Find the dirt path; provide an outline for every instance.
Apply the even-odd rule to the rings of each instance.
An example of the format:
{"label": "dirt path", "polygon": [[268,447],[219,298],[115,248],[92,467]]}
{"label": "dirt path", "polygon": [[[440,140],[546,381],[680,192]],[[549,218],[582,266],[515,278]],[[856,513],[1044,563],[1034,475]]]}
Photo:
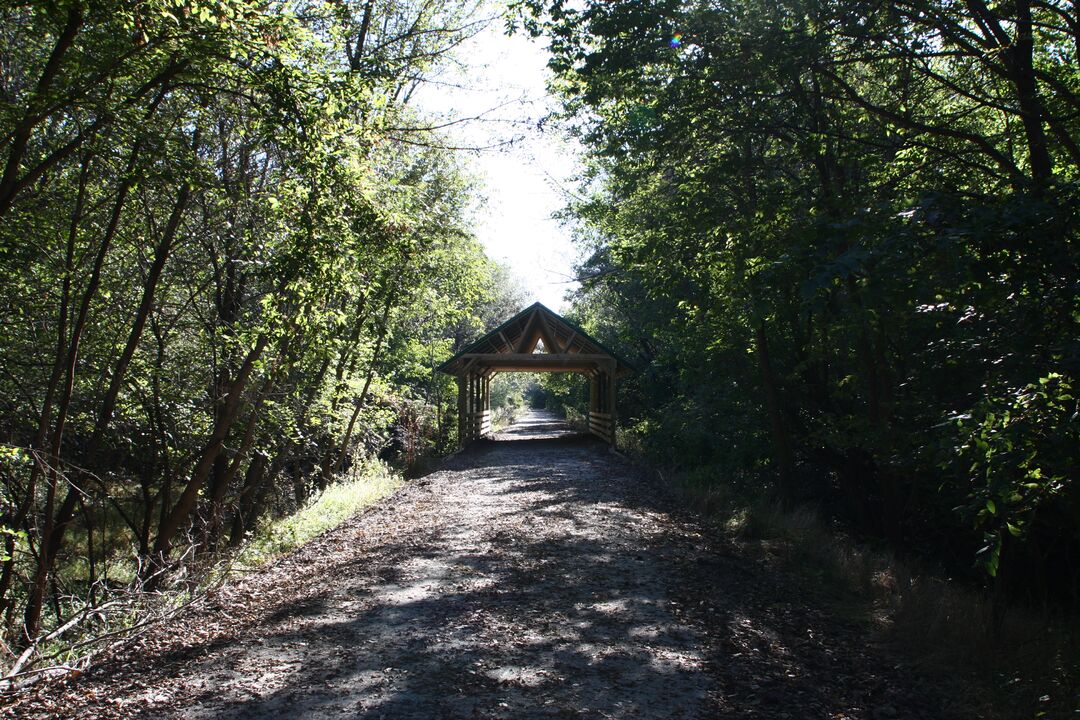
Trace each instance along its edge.
{"label": "dirt path", "polygon": [[885,657],[869,648],[859,632],[812,609],[804,597],[681,513],[645,476],[591,439],[575,437],[549,417],[535,414],[497,442],[485,442],[274,566],[237,584],[187,615],[178,626],[62,688],[19,700],[8,714],[92,717],[259,718],[848,718],[853,719],[961,717]]}

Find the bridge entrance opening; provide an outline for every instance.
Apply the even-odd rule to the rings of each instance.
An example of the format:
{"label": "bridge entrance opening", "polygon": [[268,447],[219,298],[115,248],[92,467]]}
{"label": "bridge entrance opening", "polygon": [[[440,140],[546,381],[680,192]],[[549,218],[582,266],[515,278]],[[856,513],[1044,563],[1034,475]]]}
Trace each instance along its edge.
{"label": "bridge entrance opening", "polygon": [[458,353],[438,367],[439,371],[455,376],[458,383],[459,442],[463,445],[492,433],[491,384],[493,376],[502,372],[541,372],[576,373],[587,377],[589,382],[588,431],[607,442],[614,445],[616,422],[616,381],[634,372],[634,368],[579,327],[540,303],[534,303]]}
{"label": "bridge entrance opening", "polygon": [[579,436],[585,431],[589,398],[589,382],[587,377],[577,373],[496,372],[490,383],[491,422],[493,435],[504,441],[567,438]]}

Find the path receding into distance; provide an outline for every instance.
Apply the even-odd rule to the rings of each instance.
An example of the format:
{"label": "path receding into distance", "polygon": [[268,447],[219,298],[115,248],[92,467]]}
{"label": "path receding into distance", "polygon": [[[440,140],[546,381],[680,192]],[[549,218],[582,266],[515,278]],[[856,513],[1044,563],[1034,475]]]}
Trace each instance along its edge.
{"label": "path receding into distance", "polygon": [[482,442],[343,525],[263,571],[238,581],[133,648],[126,649],[59,691],[44,692],[4,711],[15,716],[225,718],[754,718],[803,719],[961,718],[965,714],[871,643],[857,626],[832,618],[778,571],[751,558],[672,499],[654,479],[594,440],[577,436],[551,416],[535,412],[492,441]]}

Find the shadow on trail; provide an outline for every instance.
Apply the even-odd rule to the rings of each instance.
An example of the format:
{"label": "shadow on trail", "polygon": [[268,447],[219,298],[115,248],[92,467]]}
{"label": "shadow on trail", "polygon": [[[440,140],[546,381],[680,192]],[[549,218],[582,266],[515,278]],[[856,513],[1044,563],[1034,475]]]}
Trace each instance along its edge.
{"label": "shadow on trail", "polygon": [[940,718],[964,716],[948,710],[910,678],[869,653],[856,632],[807,609],[803,598],[761,568],[702,536],[700,529],[630,466],[607,453],[604,444],[584,437],[480,442],[452,460],[441,474],[438,501],[455,505],[450,493],[468,484],[472,495],[456,502],[483,504],[481,528],[419,527],[415,535],[380,544],[375,557],[356,554],[324,572],[325,592],[280,606],[266,623],[301,623],[233,648],[217,663],[218,677],[260,677],[260,697],[221,702],[220,687],[208,687],[189,716],[239,719],[287,716],[385,718],[631,718]]}
{"label": "shadow on trail", "polygon": [[[678,674],[698,671],[681,667],[678,656],[686,652],[687,633],[672,622],[656,622],[653,611],[665,597],[629,583],[604,594],[575,589],[603,557],[606,550],[586,542],[571,546],[581,560],[572,568],[531,568],[544,574],[544,580],[517,577],[530,571],[506,569],[484,557],[460,557],[460,564],[491,575],[491,588],[395,602],[384,602],[361,616],[264,638],[282,659],[299,661],[284,687],[268,697],[250,701],[215,716],[233,718],[330,715],[345,711],[357,717],[418,718],[447,717],[568,717],[627,717],[656,716],[652,710],[639,707],[643,692],[650,703],[664,696],[672,704],[662,717],[699,717],[679,710],[701,709],[706,687],[702,682],[695,692],[672,697],[671,688],[682,689]],[[336,653],[344,643],[364,650],[345,654],[339,662],[305,667],[304,656]],[[549,553],[556,549],[541,544],[522,551]],[[626,642],[635,636],[649,638],[649,651],[639,643]],[[657,664],[656,657],[671,654],[670,664]],[[501,632],[510,626],[517,630],[511,638]],[[404,631],[411,636],[404,646],[399,642]],[[303,643],[304,653],[291,651]],[[334,612],[328,602],[321,611]],[[310,608],[295,608],[306,615]]]}
{"label": "shadow on trail", "polygon": [[560,439],[589,438],[593,437],[589,433],[580,431],[574,428],[552,411],[540,409],[534,409],[527,412],[517,419],[509,426],[495,434],[494,441],[499,442],[533,440],[549,440]]}

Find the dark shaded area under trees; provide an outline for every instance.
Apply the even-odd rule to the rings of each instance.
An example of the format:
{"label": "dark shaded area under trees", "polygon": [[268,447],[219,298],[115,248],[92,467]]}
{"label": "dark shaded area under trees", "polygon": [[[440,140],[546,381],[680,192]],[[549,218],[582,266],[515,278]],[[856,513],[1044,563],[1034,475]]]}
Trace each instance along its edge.
{"label": "dark shaded area under trees", "polygon": [[655,461],[757,492],[764,484],[789,504],[820,503],[865,538],[877,538],[993,587],[997,595],[1048,609],[1080,605],[1080,410],[1075,392],[1080,365],[1080,187],[1080,16],[1076,4],[1054,0],[1002,2],[682,2],[675,0],[567,3],[519,2],[523,25],[552,42],[554,86],[565,98],[564,120],[591,152],[579,199],[568,210],[588,251],[572,316],[646,370],[626,385],[619,405],[627,442],[640,445]]}

